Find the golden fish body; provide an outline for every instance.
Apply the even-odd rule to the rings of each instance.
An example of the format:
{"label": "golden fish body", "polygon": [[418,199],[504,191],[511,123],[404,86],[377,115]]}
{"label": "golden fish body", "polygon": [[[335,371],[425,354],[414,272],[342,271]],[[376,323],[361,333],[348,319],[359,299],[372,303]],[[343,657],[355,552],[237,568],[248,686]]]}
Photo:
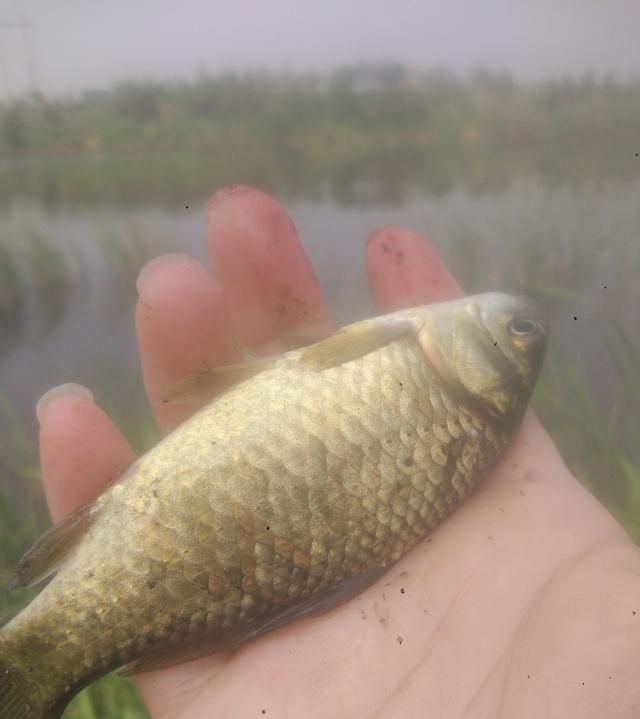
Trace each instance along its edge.
{"label": "golden fish body", "polygon": [[74,693],[98,676],[125,664],[135,671],[165,666],[233,647],[300,617],[329,609],[363,589],[449,515],[497,458],[518,427],[545,354],[546,324],[532,302],[497,293],[403,311],[352,325],[320,343],[248,367],[214,370],[209,378],[199,375],[193,382],[202,384],[220,377],[242,380],[204,407],[139,460],[104,495],[45,536],[23,560],[15,583],[27,584],[58,568],[56,576],[26,609],[0,630],[0,719],[35,719],[58,716]]}

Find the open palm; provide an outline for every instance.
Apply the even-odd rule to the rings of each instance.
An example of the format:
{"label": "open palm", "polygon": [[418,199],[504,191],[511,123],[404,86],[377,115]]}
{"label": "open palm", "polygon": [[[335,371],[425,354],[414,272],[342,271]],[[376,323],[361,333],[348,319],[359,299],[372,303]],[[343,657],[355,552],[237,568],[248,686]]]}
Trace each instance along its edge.
{"label": "open palm", "polygon": [[[274,632],[235,652],[139,676],[136,681],[154,719],[251,717],[359,719],[381,717],[445,719],[614,718],[640,717],[640,552],[607,511],[576,482],[536,418],[529,412],[517,440],[482,488],[430,537],[397,563],[382,579],[351,602],[319,618],[309,619]],[[218,191],[208,206],[207,246],[217,277],[185,255],[166,256],[149,264],[139,277],[136,321],[145,382],[154,413],[162,429],[168,431],[186,416],[187,409],[159,404],[159,394],[184,374],[237,359],[241,344],[257,352],[278,352],[295,338],[317,339],[331,330],[324,299],[288,216],[270,197],[244,186]],[[56,521],[96,495],[135,459],[132,450],[104,413],[85,397],[57,392],[40,404],[42,476],[52,515]],[[366,249],[367,270],[374,297],[381,312],[455,297],[461,290],[427,241],[402,227],[386,227],[370,235]]]}

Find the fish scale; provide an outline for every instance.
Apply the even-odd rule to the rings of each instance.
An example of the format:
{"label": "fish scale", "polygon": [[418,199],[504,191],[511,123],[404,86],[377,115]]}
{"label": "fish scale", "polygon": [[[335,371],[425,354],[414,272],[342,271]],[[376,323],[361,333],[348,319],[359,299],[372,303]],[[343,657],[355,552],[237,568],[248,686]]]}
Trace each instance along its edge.
{"label": "fish scale", "polygon": [[327,340],[328,367],[321,342],[306,364],[307,350],[293,351],[246,379],[203,408],[137,462],[95,502],[87,532],[63,562],[60,571],[28,607],[0,632],[0,670],[5,657],[12,658],[6,680],[0,677],[0,695],[38,687],[32,709],[21,714],[0,710],[0,719],[56,717],[77,688],[105,672],[130,663],[137,667],[162,666],[235,646],[323,606],[322,612],[352,594],[350,580],[369,581],[413,547],[452,511],[494,461],[519,424],[539,361],[512,415],[503,417],[462,389],[464,380],[474,389],[474,378],[453,382],[441,354],[449,341],[447,310],[461,323],[476,321],[477,307],[469,313],[461,303],[439,306],[447,321],[441,345],[434,349],[432,337],[440,317],[437,309],[422,308],[367,322],[354,326],[353,337],[366,347],[359,356],[351,350],[349,329]]}

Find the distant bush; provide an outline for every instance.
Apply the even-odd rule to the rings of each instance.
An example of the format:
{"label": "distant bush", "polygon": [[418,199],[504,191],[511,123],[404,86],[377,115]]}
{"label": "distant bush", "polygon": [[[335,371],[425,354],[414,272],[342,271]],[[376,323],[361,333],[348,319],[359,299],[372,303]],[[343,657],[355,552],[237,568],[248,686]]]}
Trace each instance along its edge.
{"label": "distant bush", "polygon": [[[201,73],[190,82],[126,82],[107,90],[85,92],[80,98],[52,100],[33,98],[0,107],[0,156],[15,159],[100,157],[100,162],[75,173],[60,175],[62,165],[0,165],[0,197],[45,191],[51,198],[96,199],[106,195],[137,195],[164,181],[177,198],[194,191],[194,176],[203,180],[196,192],[207,192],[212,181],[255,180],[272,189],[362,182],[384,182],[392,172],[395,187],[409,185],[445,188],[461,182],[477,188],[498,186],[517,176],[528,175],[560,182],[590,177],[628,177],[640,169],[634,155],[638,146],[637,119],[640,115],[640,82],[618,83],[610,76],[597,81],[593,75],[526,86],[517,85],[508,74],[478,70],[463,81],[442,70],[418,72],[394,63],[341,68],[330,74]],[[191,156],[185,173],[170,172],[177,156]],[[164,161],[161,175],[150,176]]]}

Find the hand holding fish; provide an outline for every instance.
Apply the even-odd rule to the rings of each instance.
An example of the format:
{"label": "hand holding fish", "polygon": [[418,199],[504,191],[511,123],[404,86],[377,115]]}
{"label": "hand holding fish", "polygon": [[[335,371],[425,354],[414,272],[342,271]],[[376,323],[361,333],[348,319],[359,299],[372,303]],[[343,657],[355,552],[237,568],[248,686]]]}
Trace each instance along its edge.
{"label": "hand holding fish", "polygon": [[[632,717],[640,714],[640,691],[636,667],[640,653],[640,552],[606,510],[570,475],[553,444],[532,413],[528,411],[519,434],[481,487],[425,540],[419,542],[355,598],[323,615],[292,623],[277,620],[283,627],[229,652],[138,675],[135,679],[153,718],[220,717],[456,717]],[[168,256],[147,266],[140,275],[136,323],[145,384],[158,424],[167,433],[193,412],[193,406],[162,402],[167,389],[186,376],[208,379],[206,368],[239,364],[243,346],[268,367],[267,356],[322,339],[333,331],[324,298],[288,217],[271,198],[242,186],[217,192],[208,208],[207,248],[216,276],[186,255]],[[102,410],[85,396],[57,396],[40,406],[40,445],[44,487],[54,521],[60,521],[102,493],[136,460],[130,446]],[[405,228],[386,227],[370,235],[366,250],[367,271],[377,308],[384,313],[458,298],[462,292],[430,244]],[[366,323],[347,339],[377,357],[387,342],[403,342],[415,319],[401,313],[383,329]],[[293,353],[293,360],[329,367],[338,353],[344,362],[354,350],[339,338],[312,356]],[[420,347],[443,378],[447,371],[443,348],[421,341]],[[536,317],[511,324],[515,343],[528,342]],[[28,719],[44,715],[24,713],[16,703],[14,710],[0,708],[0,719]],[[508,397],[493,389],[487,412],[501,413]],[[487,398],[489,390],[458,374],[456,380]],[[414,337],[407,340],[409,375],[414,371]],[[258,377],[255,387],[276,403]],[[439,319],[429,314],[430,338]],[[457,363],[472,374],[472,362]],[[314,382],[312,373],[299,380]]]}

